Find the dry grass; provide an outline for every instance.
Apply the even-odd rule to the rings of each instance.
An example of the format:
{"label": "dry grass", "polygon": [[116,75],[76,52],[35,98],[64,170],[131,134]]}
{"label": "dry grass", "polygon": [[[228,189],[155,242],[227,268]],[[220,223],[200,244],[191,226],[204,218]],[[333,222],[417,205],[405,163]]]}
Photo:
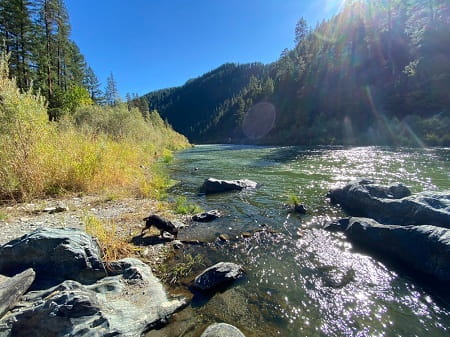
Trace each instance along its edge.
{"label": "dry grass", "polygon": [[173,131],[154,111],[145,117],[137,110],[129,111],[125,105],[114,107],[105,107],[93,106],[80,108],[73,116],[68,116],[57,123],[48,122],[46,105],[42,98],[30,92],[23,93],[19,91],[14,80],[9,79],[7,62],[3,56],[0,62],[0,200],[22,201],[41,197],[63,195],[68,192],[99,193],[120,197],[125,196],[135,196],[145,198],[162,198],[170,182],[161,165],[172,160],[172,151],[188,146],[187,139]]}
{"label": "dry grass", "polygon": [[122,258],[134,256],[140,251],[140,248],[135,246],[129,242],[129,238],[124,237],[119,234],[116,224],[111,222],[106,223],[93,216],[86,216],[84,220],[86,229],[86,232],[94,237],[98,240],[102,253],[102,258],[106,263],[116,261]]}

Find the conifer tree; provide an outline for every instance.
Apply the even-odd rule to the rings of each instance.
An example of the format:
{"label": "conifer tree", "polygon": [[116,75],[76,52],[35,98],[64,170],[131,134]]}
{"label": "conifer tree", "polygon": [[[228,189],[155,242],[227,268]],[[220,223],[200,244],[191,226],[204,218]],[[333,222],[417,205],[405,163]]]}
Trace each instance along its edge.
{"label": "conifer tree", "polygon": [[117,88],[117,84],[115,80],[112,71],[107,79],[107,84],[105,90],[105,98],[106,104],[112,106],[116,105],[121,102],[120,101],[120,96]]}

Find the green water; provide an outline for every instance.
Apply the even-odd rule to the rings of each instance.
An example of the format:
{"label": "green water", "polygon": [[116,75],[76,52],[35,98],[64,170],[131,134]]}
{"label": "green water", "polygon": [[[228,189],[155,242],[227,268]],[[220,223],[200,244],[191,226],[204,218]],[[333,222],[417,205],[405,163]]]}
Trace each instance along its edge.
{"label": "green water", "polygon": [[[160,336],[197,336],[208,323],[222,321],[236,325],[249,336],[450,336],[450,310],[448,297],[399,268],[355,250],[343,235],[326,232],[320,228],[325,222],[345,215],[340,209],[329,204],[325,197],[327,191],[331,188],[361,177],[372,179],[382,183],[402,182],[414,191],[450,189],[450,149],[394,149],[373,147],[347,148],[257,147],[241,146],[210,145],[196,147],[178,154],[172,169],[172,177],[180,182],[173,190],[173,195],[183,194],[206,209],[220,209],[226,216],[209,224],[195,224],[181,233],[180,237],[211,241],[223,232],[235,238],[243,232],[257,230],[263,223],[280,232],[276,235],[261,233],[250,238],[233,240],[227,243],[215,243],[200,247],[185,247],[183,254],[202,254],[206,266],[221,261],[237,262],[245,266],[248,277],[229,289],[210,298],[194,298],[193,304],[179,314],[171,327],[160,331]],[[207,196],[198,194],[198,188],[207,177],[222,179],[252,179],[261,185],[259,189]],[[310,211],[308,215],[300,217],[287,212],[284,205],[290,194],[298,195]]]}

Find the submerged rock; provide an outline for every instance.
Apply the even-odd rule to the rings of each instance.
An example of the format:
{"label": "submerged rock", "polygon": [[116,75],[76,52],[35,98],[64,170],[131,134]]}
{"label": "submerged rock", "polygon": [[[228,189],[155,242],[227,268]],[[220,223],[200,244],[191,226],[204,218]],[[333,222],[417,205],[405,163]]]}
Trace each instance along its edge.
{"label": "submerged rock", "polygon": [[221,213],[217,210],[210,210],[210,211],[194,215],[193,217],[192,215],[192,220],[198,222],[210,222],[216,219],[221,217]]}
{"label": "submerged rock", "polygon": [[14,276],[14,277],[5,279],[5,280],[0,282],[0,318],[10,309],[14,306],[19,299],[29,288],[33,282],[35,278],[35,272],[30,268],[21,273]]}
{"label": "submerged rock", "polygon": [[306,207],[302,204],[298,204],[297,206],[296,204],[293,208],[294,211],[300,214],[306,214],[307,212],[307,211]]}
{"label": "submerged rock", "polygon": [[165,323],[168,317],[185,304],[183,300],[169,300],[160,282],[152,273],[150,268],[139,260],[130,258],[119,261],[112,266],[117,275],[104,278],[89,286],[83,285],[75,281],[68,280],[56,286],[46,290],[30,292],[25,297],[20,307],[13,312],[9,312],[0,322],[0,336],[84,336],[139,336],[150,329]]}
{"label": "submerged rock", "polygon": [[253,181],[249,180],[231,180],[233,181],[225,180],[220,180],[212,178],[208,178],[210,179],[205,180],[201,188],[201,192],[207,194],[219,193],[229,191],[237,190],[239,191],[248,188],[257,188],[257,183]]}
{"label": "submerged rock", "polygon": [[353,217],[355,218],[343,219],[329,224],[325,229],[343,231],[350,240],[360,247],[364,248],[400,263],[411,269],[433,277],[440,281],[445,282],[450,281],[450,229],[428,225],[416,226],[405,226],[383,225],[371,219]]}
{"label": "submerged rock", "polygon": [[450,228],[450,192],[424,192],[411,195],[410,191],[403,185],[399,184],[390,186],[380,186],[366,180],[361,180],[333,190],[328,193],[331,202],[339,204],[352,216],[360,216],[369,217],[386,224],[405,225],[432,225]]}
{"label": "submerged rock", "polygon": [[33,288],[37,289],[41,289],[58,284],[68,279],[77,281],[83,283],[91,283],[107,275],[106,271],[102,262],[100,250],[96,242],[86,233],[80,230],[67,228],[63,229],[42,228],[11,241],[0,247],[0,273],[8,276],[12,276],[29,268],[33,268],[36,273],[36,278]]}
{"label": "submerged rock", "polygon": [[200,337],[245,337],[245,335],[237,328],[229,324],[223,323],[217,323],[209,326],[203,333]]}
{"label": "submerged rock", "polygon": [[220,262],[215,265],[208,268],[195,278],[194,282],[194,286],[199,289],[208,291],[227,284],[243,277],[244,275],[244,271],[242,266],[234,263],[228,262]]}

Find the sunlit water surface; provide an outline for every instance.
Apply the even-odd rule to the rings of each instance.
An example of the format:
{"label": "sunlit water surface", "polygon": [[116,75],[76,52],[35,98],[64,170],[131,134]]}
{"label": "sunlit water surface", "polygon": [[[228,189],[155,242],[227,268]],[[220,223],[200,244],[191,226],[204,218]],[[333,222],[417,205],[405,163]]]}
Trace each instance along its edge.
{"label": "sunlit water surface", "polygon": [[[209,145],[196,147],[178,154],[172,166],[172,178],[179,182],[172,192],[174,196],[182,194],[205,209],[219,209],[225,214],[223,218],[208,224],[194,224],[179,235],[186,238],[212,241],[223,232],[234,238],[247,231],[253,231],[266,223],[279,234],[259,233],[250,238],[239,238],[226,243],[217,242],[206,246],[185,247],[183,254],[202,254],[206,266],[221,261],[232,261],[244,265],[247,272],[246,278],[227,290],[208,299],[195,299],[192,305],[181,314],[174,326],[179,330],[161,330],[159,335],[196,336],[209,323],[221,321],[236,325],[249,336],[450,336],[450,314],[448,301],[429,286],[401,269],[354,249],[342,234],[329,233],[320,228],[325,222],[345,215],[340,209],[329,204],[325,197],[329,189],[361,177],[369,178],[382,183],[402,182],[414,191],[450,189],[450,149],[398,149],[371,147],[348,148],[257,147],[240,146]],[[262,185],[259,189],[206,196],[198,194],[198,188],[207,177],[223,179],[251,179]],[[308,216],[298,216],[287,212],[284,204],[290,194],[298,195],[310,210]]]}

